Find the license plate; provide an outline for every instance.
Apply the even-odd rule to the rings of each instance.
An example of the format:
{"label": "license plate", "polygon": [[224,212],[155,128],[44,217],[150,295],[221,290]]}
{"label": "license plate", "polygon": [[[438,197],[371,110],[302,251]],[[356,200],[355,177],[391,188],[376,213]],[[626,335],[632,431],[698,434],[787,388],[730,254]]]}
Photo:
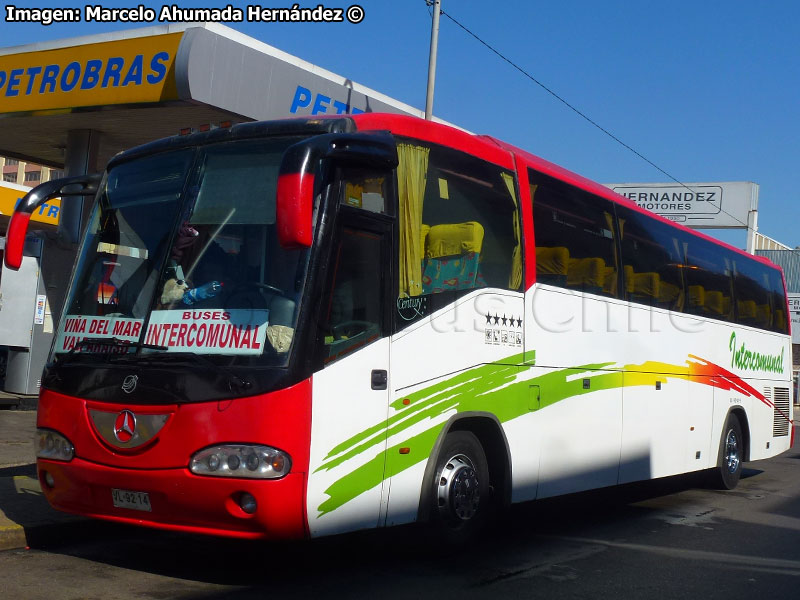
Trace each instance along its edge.
{"label": "license plate", "polygon": [[149,494],[145,492],[141,492],[118,489],[112,489],[112,499],[114,507],[150,512],[151,508]]}

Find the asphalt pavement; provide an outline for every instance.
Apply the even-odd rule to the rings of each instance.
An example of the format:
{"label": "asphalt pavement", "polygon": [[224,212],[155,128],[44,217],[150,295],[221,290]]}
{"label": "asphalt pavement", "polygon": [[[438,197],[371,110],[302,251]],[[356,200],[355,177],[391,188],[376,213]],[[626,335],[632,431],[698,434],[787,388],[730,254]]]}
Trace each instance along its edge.
{"label": "asphalt pavement", "polygon": [[83,519],[55,511],[46,501],[37,477],[33,442],[36,426],[36,412],[32,410],[0,410],[0,551],[28,547],[37,536],[57,534],[59,527],[77,527]]}
{"label": "asphalt pavement", "polygon": [[44,496],[37,476],[33,441],[36,428],[36,412],[32,410],[0,410],[0,551],[28,547],[37,541],[63,534],[70,535],[69,530],[86,524],[84,518],[59,512],[50,507]]}

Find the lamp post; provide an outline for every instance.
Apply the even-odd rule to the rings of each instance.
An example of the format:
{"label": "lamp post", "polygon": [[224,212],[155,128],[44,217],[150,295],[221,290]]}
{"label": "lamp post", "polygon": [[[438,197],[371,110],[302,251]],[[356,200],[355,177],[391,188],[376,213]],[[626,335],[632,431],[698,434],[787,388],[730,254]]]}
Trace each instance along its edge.
{"label": "lamp post", "polygon": [[432,120],[433,101],[435,81],[435,75],[437,55],[439,25],[441,0],[432,0],[433,9],[433,13],[430,48],[428,78],[426,99],[425,120]]}

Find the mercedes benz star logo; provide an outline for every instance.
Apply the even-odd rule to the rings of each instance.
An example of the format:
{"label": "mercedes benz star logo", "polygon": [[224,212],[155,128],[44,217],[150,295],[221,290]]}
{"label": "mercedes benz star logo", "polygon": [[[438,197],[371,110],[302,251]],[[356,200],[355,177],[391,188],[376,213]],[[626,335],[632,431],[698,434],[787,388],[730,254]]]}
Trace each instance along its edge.
{"label": "mercedes benz star logo", "polygon": [[134,436],[136,428],[136,418],[134,413],[129,410],[124,410],[115,418],[114,430],[114,434],[117,440],[122,443],[128,443]]}
{"label": "mercedes benz star logo", "polygon": [[133,392],[136,387],[138,380],[138,375],[128,375],[124,380],[122,385],[122,389],[125,393],[129,393]]}

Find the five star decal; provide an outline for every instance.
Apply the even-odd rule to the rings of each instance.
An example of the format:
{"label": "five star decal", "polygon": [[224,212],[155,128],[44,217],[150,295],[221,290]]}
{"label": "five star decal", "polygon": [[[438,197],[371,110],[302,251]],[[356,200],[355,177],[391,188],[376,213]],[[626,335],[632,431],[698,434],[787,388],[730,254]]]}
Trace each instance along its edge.
{"label": "five star decal", "polygon": [[504,313],[501,317],[499,312],[492,314],[491,312],[487,312],[486,317],[486,325],[501,325],[506,327],[510,327],[522,329],[523,323],[524,322],[522,317],[509,316]]}
{"label": "five star decal", "polygon": [[485,344],[518,347],[522,347],[522,332],[524,322],[522,316],[516,316],[512,314],[488,311],[485,316],[486,320],[485,337]]}

